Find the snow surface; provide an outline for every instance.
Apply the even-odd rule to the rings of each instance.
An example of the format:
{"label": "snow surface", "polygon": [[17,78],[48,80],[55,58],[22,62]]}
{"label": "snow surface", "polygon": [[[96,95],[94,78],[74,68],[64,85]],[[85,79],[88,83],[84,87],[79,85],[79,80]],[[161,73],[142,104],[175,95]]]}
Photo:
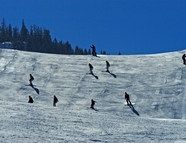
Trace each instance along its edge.
{"label": "snow surface", "polygon": [[[186,142],[186,66],[183,65],[181,57],[184,51],[151,55],[136,55],[124,56],[100,55],[100,58],[89,55],[60,55],[35,53],[6,49],[0,49],[0,76],[1,80],[0,85],[0,141],[3,142],[100,142],[122,142],[136,142],[140,143],[159,142],[174,142],[178,143]],[[135,105],[131,108],[125,105],[124,92],[129,93],[131,100]],[[24,86],[29,83],[29,74],[33,75],[35,79],[33,83],[36,87]],[[98,111],[90,109],[91,99],[96,101],[95,107]],[[56,107],[53,107],[53,96],[56,95],[59,101]],[[110,61],[110,73],[102,71],[106,70],[106,60]],[[93,65],[94,76],[89,74],[89,62]],[[28,103],[29,96],[33,96],[34,104]]]}

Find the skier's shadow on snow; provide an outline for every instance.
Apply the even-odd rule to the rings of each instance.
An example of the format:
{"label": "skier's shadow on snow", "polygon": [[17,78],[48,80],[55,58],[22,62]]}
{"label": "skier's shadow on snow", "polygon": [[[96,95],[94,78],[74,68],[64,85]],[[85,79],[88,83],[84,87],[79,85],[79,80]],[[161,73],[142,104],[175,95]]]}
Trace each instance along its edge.
{"label": "skier's shadow on snow", "polygon": [[35,93],[39,94],[39,89],[33,86],[30,86],[37,92]]}
{"label": "skier's shadow on snow", "polygon": [[91,74],[94,76],[97,80],[98,78],[98,76],[94,75],[94,73]]}
{"label": "skier's shadow on snow", "polygon": [[109,71],[105,71],[107,72],[113,76],[115,79],[116,77],[117,76]]}
{"label": "skier's shadow on snow", "polygon": [[131,104],[129,105],[128,105],[134,113],[138,116],[140,115],[135,109],[133,105]]}

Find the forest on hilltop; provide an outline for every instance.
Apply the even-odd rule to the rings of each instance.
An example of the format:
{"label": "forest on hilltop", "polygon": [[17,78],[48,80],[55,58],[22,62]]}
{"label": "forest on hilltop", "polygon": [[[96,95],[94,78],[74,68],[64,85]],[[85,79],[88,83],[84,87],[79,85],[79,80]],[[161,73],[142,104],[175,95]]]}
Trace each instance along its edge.
{"label": "forest on hilltop", "polygon": [[[49,30],[45,28],[39,27],[35,25],[31,25],[29,31],[25,24],[24,19],[22,21],[22,25],[20,31],[19,29],[16,25],[13,29],[11,24],[6,24],[5,18],[3,18],[0,27],[0,43],[6,42],[10,42],[13,44],[13,48],[19,50],[35,52],[47,53],[58,54],[80,55],[86,55],[91,54],[91,50],[89,49],[83,49],[77,46],[73,49],[71,45],[68,41],[64,42],[62,40],[58,41],[57,40],[56,38],[52,39],[50,34],[50,30]],[[106,54],[106,52],[102,50],[100,54]]]}

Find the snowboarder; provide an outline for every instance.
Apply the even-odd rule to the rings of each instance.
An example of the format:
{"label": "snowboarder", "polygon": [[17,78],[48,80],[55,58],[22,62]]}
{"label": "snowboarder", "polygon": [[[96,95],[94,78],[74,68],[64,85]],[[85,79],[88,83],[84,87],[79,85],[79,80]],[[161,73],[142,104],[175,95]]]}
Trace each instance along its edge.
{"label": "snowboarder", "polygon": [[92,69],[93,71],[93,67],[89,62],[90,74],[93,74]]}
{"label": "snowboarder", "polygon": [[93,56],[97,56],[96,49],[94,45],[92,43],[92,46],[90,46],[92,49],[92,54]]}
{"label": "snowboarder", "polygon": [[186,56],[184,53],[182,56],[183,64],[185,64],[186,66],[186,58],[185,60]]}
{"label": "snowboarder", "polygon": [[28,103],[33,103],[34,102],[31,96],[29,96],[29,100]]}
{"label": "snowboarder", "polygon": [[106,72],[109,72],[109,69],[110,65],[108,61],[106,61]]}
{"label": "snowboarder", "polygon": [[95,102],[92,98],[91,100],[91,107],[90,108],[94,109],[94,107],[96,100]]}
{"label": "snowboarder", "polygon": [[30,86],[33,86],[32,82],[34,79],[34,78],[30,73],[30,80],[29,78]]}
{"label": "snowboarder", "polygon": [[127,104],[128,105],[132,105],[132,104],[130,100],[129,94],[126,92],[125,93],[125,97]]}
{"label": "snowboarder", "polygon": [[58,100],[56,96],[54,95],[53,105],[55,108],[57,101],[58,103]]}

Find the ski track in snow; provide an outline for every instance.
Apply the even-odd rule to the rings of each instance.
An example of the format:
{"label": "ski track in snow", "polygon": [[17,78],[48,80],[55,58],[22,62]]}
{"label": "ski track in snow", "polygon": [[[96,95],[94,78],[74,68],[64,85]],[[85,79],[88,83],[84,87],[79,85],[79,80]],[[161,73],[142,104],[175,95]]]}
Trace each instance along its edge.
{"label": "ski track in snow", "polygon": [[[0,49],[0,57],[1,61],[0,66],[0,76],[1,80],[0,85],[1,92],[0,103],[0,141],[3,142],[135,142],[139,143],[150,142],[184,142],[186,139],[185,135],[186,129],[185,121],[186,117],[186,71],[186,67],[182,63],[181,56],[185,51],[151,55],[136,55],[122,56],[102,55],[98,58],[90,55],[81,55],[77,56],[73,55],[61,55],[34,53],[14,50],[8,50]],[[124,92],[128,92],[134,105],[133,107],[125,106]],[[27,86],[30,72],[34,77],[33,85],[37,85],[34,88]],[[56,95],[59,100],[56,107],[52,107],[53,96]],[[96,101],[95,110],[89,109],[91,98]],[[93,71],[94,75],[88,74],[89,70],[88,63],[91,63],[94,67]],[[106,59],[110,64],[110,73],[102,71],[106,70]],[[35,103],[31,104],[27,103],[29,95],[33,97]]]}

